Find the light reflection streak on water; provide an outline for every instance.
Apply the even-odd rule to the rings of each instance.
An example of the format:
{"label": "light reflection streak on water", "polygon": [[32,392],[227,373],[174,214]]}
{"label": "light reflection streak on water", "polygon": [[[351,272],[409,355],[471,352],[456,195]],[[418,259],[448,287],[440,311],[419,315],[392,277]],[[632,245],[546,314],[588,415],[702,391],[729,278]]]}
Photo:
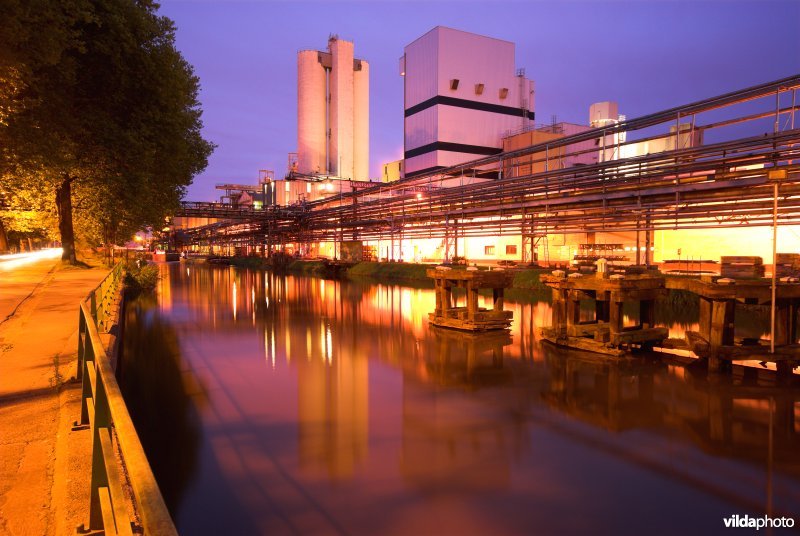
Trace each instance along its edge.
{"label": "light reflection streak on water", "polygon": [[326,354],[329,365],[332,363],[332,335],[330,327],[326,325],[326,333],[325,342]]}
{"label": "light reflection streak on water", "polygon": [[[275,333],[273,329],[271,332],[271,341],[272,357],[272,361],[273,369],[275,366],[276,354]],[[290,362],[290,357],[287,353],[286,358],[287,364],[291,363]]]}
{"label": "light reflection streak on water", "polygon": [[237,286],[235,281],[233,281],[232,286],[232,305],[233,319],[236,320],[237,318]]}

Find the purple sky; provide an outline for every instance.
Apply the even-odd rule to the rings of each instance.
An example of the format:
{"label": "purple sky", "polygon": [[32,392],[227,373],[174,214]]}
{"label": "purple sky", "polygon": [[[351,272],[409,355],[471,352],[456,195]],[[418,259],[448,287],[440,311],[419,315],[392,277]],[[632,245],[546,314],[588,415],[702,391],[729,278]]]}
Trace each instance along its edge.
{"label": "purple sky", "polygon": [[370,176],[379,177],[381,164],[402,157],[403,135],[402,79],[398,74],[398,61],[405,45],[438,24],[515,42],[517,63],[536,84],[536,122],[549,123],[553,114],[560,120],[586,124],[590,103],[616,99],[623,114],[630,118],[794,74],[800,72],[800,0],[611,1],[590,0],[511,1],[390,1],[352,2],[163,0],[160,12],[177,22],[177,45],[201,79],[205,136],[218,145],[206,171],[195,179],[186,198],[199,201],[216,199],[215,182],[256,183],[259,169],[273,169],[280,178],[285,173],[287,153],[296,151],[296,51],[303,49],[324,49],[330,33],[355,42],[356,56],[370,61]]}

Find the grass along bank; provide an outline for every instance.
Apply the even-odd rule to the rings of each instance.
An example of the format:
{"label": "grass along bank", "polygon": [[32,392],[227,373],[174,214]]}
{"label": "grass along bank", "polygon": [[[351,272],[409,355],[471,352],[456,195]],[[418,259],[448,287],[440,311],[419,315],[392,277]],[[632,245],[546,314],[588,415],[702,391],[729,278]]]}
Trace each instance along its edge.
{"label": "grass along bank", "polygon": [[[426,275],[427,269],[435,267],[435,264],[426,264],[391,262],[361,262],[339,271],[331,262],[324,260],[291,260],[285,264],[284,270],[289,273],[319,276],[328,276],[343,275],[354,279],[363,278],[372,278],[378,280],[432,281]],[[545,296],[549,298],[549,289],[540,282],[540,275],[552,271],[548,269],[523,268],[514,270],[515,276],[511,289],[534,291],[540,299]],[[230,264],[238,268],[253,269],[271,269],[272,265],[268,260],[260,257],[235,257],[230,259]]]}

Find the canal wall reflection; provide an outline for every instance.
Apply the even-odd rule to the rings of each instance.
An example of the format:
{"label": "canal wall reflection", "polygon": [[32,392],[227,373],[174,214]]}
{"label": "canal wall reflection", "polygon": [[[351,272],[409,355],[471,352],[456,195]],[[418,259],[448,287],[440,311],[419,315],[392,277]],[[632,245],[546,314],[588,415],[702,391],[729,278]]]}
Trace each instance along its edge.
{"label": "canal wall reflection", "polygon": [[[606,482],[583,481],[601,473],[596,462],[549,450],[542,442],[565,442],[656,478],[677,502],[691,490],[743,511],[800,513],[800,410],[798,387],[778,387],[752,369],[737,368],[732,378],[710,380],[685,363],[641,358],[615,360],[539,344],[537,330],[551,319],[548,303],[506,303],[515,313],[511,332],[470,335],[428,327],[427,314],[435,306],[431,289],[288,276],[180,264],[164,267],[159,312],[176,335],[202,394],[194,406],[202,425],[201,457],[239,505],[237,527],[280,531],[303,526],[362,532],[391,527],[422,531],[433,515],[405,508],[408,496],[451,497],[481,496],[486,503],[476,509],[514,532],[527,532],[535,520],[539,529],[564,528],[553,521],[513,513],[501,519],[513,504],[525,512],[523,497],[558,492],[572,501],[581,495],[580,485],[600,495],[593,500],[614,512],[624,490]],[[471,513],[451,506],[435,514],[452,528],[477,521]],[[375,504],[374,495],[395,497],[382,517],[356,512],[346,504]],[[196,516],[204,491],[189,490],[186,509]],[[694,319],[685,306],[671,317],[679,327]],[[207,474],[187,480],[189,489],[214,479]],[[567,485],[573,471],[586,475],[577,488]],[[191,532],[192,521],[183,517],[178,526]],[[563,468],[558,474],[546,470],[547,466]]]}
{"label": "canal wall reflection", "polygon": [[155,296],[141,295],[125,305],[125,330],[117,373],[121,390],[168,509],[175,516],[183,495],[197,469],[199,439],[201,434],[199,417],[194,404],[189,401],[193,395],[196,400],[204,397],[204,386],[186,371],[182,358],[179,337],[172,325],[161,316]]}

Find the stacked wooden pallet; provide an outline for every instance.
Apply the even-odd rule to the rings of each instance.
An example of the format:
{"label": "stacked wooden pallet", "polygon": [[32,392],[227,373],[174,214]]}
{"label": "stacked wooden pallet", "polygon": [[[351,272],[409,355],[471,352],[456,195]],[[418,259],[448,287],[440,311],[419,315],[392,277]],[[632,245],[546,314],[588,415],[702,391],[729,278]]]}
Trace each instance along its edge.
{"label": "stacked wooden pallet", "polygon": [[755,256],[721,256],[721,268],[720,273],[723,278],[739,279],[758,278],[764,277],[765,271],[762,258]]}
{"label": "stacked wooden pallet", "polygon": [[777,277],[800,277],[800,254],[794,253],[778,253],[776,259]]}

